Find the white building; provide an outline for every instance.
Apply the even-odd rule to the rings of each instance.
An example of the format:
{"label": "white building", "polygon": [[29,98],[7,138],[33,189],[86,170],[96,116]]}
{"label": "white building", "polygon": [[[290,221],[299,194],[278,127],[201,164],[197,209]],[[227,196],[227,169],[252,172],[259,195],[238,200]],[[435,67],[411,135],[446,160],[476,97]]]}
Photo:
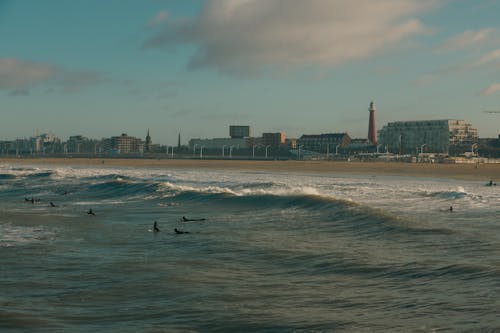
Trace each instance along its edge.
{"label": "white building", "polygon": [[402,121],[389,123],[378,131],[379,143],[388,148],[389,152],[393,153],[406,154],[418,152],[449,153],[451,147],[468,146],[470,149],[470,145],[477,141],[478,137],[477,129],[473,128],[471,124],[467,123],[463,120],[447,120]]}
{"label": "white building", "polygon": [[228,150],[229,147],[240,148],[247,148],[247,140],[243,138],[222,138],[204,139],[194,138],[189,141],[189,146],[192,148],[198,148],[198,149],[202,147],[208,149],[221,149],[226,146]]}

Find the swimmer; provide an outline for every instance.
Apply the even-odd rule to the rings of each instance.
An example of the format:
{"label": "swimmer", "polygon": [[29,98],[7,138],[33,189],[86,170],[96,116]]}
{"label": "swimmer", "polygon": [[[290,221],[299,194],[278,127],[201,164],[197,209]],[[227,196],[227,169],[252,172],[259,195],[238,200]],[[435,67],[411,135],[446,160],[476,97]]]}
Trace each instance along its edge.
{"label": "swimmer", "polygon": [[90,208],[88,212],[87,213],[88,215],[92,215],[95,216],[95,214],[91,208]]}
{"label": "swimmer", "polygon": [[190,232],[186,231],[178,230],[176,227],[174,230],[176,234],[187,234]]}
{"label": "swimmer", "polygon": [[160,230],[158,227],[157,221],[154,221],[153,231],[155,232],[159,232]]}

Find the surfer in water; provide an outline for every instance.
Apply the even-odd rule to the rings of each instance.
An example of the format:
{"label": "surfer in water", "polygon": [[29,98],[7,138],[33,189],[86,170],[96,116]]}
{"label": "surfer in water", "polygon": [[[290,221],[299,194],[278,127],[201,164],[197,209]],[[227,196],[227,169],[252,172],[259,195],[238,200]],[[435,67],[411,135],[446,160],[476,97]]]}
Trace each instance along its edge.
{"label": "surfer in water", "polygon": [[154,221],[153,231],[156,232],[160,232],[160,229],[158,227],[157,221]]}
{"label": "surfer in water", "polygon": [[183,215],[182,219],[184,222],[197,221],[203,221],[207,220],[205,218],[197,219],[189,219],[184,216]]}
{"label": "surfer in water", "polygon": [[189,232],[187,231],[178,230],[176,227],[174,230],[176,234],[189,234]]}
{"label": "surfer in water", "polygon": [[52,202],[50,202],[50,207],[58,207]]}
{"label": "surfer in water", "polygon": [[495,184],[491,179],[489,182],[489,183],[486,184],[486,186],[496,186],[496,182]]}
{"label": "surfer in water", "polygon": [[90,208],[88,212],[87,213],[88,215],[92,215],[95,216],[95,214],[91,208]]}

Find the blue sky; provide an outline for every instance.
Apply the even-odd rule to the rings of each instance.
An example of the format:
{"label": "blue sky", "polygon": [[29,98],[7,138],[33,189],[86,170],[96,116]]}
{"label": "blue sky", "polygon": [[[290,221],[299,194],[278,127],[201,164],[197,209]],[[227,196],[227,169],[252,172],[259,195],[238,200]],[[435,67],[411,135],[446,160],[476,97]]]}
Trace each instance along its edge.
{"label": "blue sky", "polygon": [[467,120],[477,127],[481,137],[496,137],[500,132],[500,114],[482,112],[500,109],[500,1],[496,0],[110,0],[68,1],[64,0],[0,0],[0,91],[1,101],[0,140],[31,136],[36,132],[52,132],[63,139],[79,134],[92,138],[108,137],[122,133],[143,137],[149,127],[154,143],[174,144],[180,131],[184,141],[192,137],[227,137],[229,124],[250,125],[255,136],[265,132],[284,131],[289,138],[306,134],[347,131],[353,137],[367,137],[369,102],[374,99],[377,109],[377,130],[390,121],[455,118]]}

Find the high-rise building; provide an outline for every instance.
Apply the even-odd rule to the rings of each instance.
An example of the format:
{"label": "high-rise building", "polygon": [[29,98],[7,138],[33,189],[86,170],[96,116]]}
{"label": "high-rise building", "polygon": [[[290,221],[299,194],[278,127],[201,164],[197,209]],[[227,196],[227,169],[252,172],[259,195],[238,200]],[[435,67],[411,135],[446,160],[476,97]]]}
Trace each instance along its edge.
{"label": "high-rise building", "polygon": [[370,104],[369,111],[369,120],[368,135],[368,139],[373,145],[377,144],[376,132],[375,123],[375,113],[376,109],[374,105],[374,104],[373,100]]}
{"label": "high-rise building", "polygon": [[250,126],[232,125],[230,125],[230,137],[234,139],[239,138],[237,139],[241,138],[250,137]]}
{"label": "high-rise building", "polygon": [[125,132],[119,136],[112,137],[104,140],[104,146],[106,151],[112,151],[123,154],[133,153],[137,153],[142,152],[143,148],[143,142],[141,139],[129,136]]}
{"label": "high-rise building", "polygon": [[473,128],[471,124],[467,123],[463,120],[456,120],[447,119],[443,120],[405,121],[393,122],[389,123],[379,130],[379,142],[387,147],[390,152],[404,154],[413,153],[417,151],[423,151],[435,153],[449,153],[451,147],[462,147],[470,149],[470,145],[477,141],[478,137],[477,129]]}
{"label": "high-rise building", "polygon": [[263,133],[262,136],[262,141],[263,145],[268,146],[274,147],[278,147],[285,144],[285,135],[282,131],[277,133]]}

